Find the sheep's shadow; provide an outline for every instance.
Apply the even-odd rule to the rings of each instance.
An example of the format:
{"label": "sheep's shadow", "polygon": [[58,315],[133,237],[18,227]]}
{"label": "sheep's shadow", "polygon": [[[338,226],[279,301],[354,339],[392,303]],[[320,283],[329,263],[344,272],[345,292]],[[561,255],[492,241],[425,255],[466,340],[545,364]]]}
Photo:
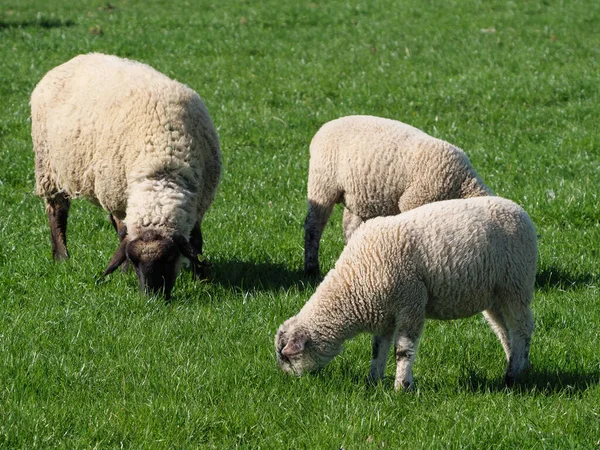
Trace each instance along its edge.
{"label": "sheep's shadow", "polygon": [[593,284],[598,282],[598,277],[599,276],[587,273],[582,275],[576,275],[566,272],[562,269],[554,266],[550,266],[538,272],[536,278],[535,286],[537,290],[547,291],[552,289],[569,290],[588,285]]}
{"label": "sheep's shadow", "polygon": [[576,396],[597,385],[600,384],[600,370],[584,371],[550,372],[531,369],[520,378],[512,387],[508,388],[503,384],[502,378],[493,379],[483,378],[479,374],[472,372],[467,373],[461,380],[460,385],[462,389],[476,393],[507,391],[521,394],[538,393],[549,395],[560,394],[572,396]]}
{"label": "sheep's shadow", "polygon": [[40,18],[38,19],[34,19],[18,21],[4,21],[0,20],[0,30],[5,29],[13,29],[34,27],[46,29],[66,27],[70,27],[76,24],[73,20],[67,19],[68,20],[49,18]]}
{"label": "sheep's shadow", "polygon": [[[532,369],[521,377],[512,387],[504,386],[503,376],[490,378],[484,377],[474,371],[468,371],[461,378],[456,389],[460,391],[482,394],[497,392],[510,392],[516,394],[561,395],[577,397],[589,389],[600,384],[600,371],[596,370],[591,371],[565,372],[560,373],[539,371]],[[394,376],[387,376],[377,382],[373,382],[363,375],[352,373],[350,376],[356,384],[364,384],[369,391],[373,391],[376,387],[381,385],[385,389],[394,389]],[[436,382],[427,386],[426,391],[446,390],[448,386]],[[415,388],[420,389],[418,376],[415,380]]]}
{"label": "sheep's shadow", "polygon": [[212,272],[211,281],[228,288],[239,288],[243,290],[258,290],[262,291],[295,288],[301,291],[310,288],[314,288],[320,280],[306,277],[302,270],[291,270],[282,264],[272,263],[261,263],[237,260],[231,260],[229,261],[212,261]]}

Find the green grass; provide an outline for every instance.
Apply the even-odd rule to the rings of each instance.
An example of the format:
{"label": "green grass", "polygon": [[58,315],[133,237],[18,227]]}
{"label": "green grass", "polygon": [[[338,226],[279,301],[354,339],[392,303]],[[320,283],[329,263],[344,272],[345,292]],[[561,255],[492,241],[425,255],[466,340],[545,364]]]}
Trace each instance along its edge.
{"label": "green grass", "polygon": [[[598,262],[600,258],[600,3],[592,0],[504,2],[416,0],[393,1],[176,1],[4,0],[0,8],[0,447],[5,448],[479,448],[597,448],[600,442],[600,303]],[[395,393],[392,386],[393,364],[390,359],[384,384],[371,388],[366,382],[370,355],[370,338],[364,335],[348,343],[343,354],[319,374],[298,379],[286,378],[274,362],[273,335],[281,322],[298,311],[316,287],[301,277],[308,142],[322,123],[347,114],[373,114],[405,121],[463,148],[492,190],[525,206],[541,234],[539,271],[534,308],[536,327],[532,348],[533,371],[513,390],[502,389],[504,365],[501,347],[481,317],[455,322],[427,322],[415,367],[416,392]],[[106,283],[94,284],[118,244],[105,213],[82,201],[74,202],[69,223],[70,262],[59,264],[51,262],[49,232],[42,202],[35,197],[28,100],[35,85],[48,70],[78,54],[92,51],[110,53],[143,61],[194,88],[204,98],[221,136],[225,168],[218,195],[204,222],[206,254],[214,264],[214,281],[199,284],[186,272],[177,280],[171,305],[139,295],[134,274],[114,273]],[[339,207],[324,234],[321,263],[330,269],[343,248]]]}

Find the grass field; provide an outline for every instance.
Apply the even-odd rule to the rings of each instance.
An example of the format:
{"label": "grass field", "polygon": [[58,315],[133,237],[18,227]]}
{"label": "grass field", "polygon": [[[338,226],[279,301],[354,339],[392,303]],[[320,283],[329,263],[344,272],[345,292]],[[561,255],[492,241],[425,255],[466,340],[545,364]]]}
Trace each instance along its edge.
{"label": "grass field", "polygon": [[[379,0],[371,1],[210,1],[116,0],[112,1],[2,0],[0,10],[0,448],[516,448],[598,448],[600,444],[600,98],[600,2],[591,0],[500,1]],[[366,381],[370,357],[370,338],[364,335],[348,343],[343,353],[318,375],[289,379],[276,366],[272,339],[279,324],[300,309],[316,287],[301,276],[309,143],[321,123],[348,114],[371,114],[402,120],[463,148],[486,183],[498,194],[519,202],[530,214],[540,234],[538,278],[534,306],[536,329],[532,345],[533,370],[511,391],[501,387],[505,364],[501,347],[481,316],[461,321],[427,323],[415,365],[416,391],[394,393],[392,357],[383,384],[371,388]],[[57,265],[51,261],[49,230],[42,201],[35,197],[28,101],[34,86],[48,70],[80,53],[100,51],[142,61],[196,89],[208,106],[221,138],[225,167],[217,198],[204,221],[205,253],[214,264],[214,280],[200,283],[184,272],[175,286],[172,304],[139,295],[135,274],[114,273],[106,283],[94,284],[118,244],[106,214],[85,201],[73,202],[69,225],[70,261]],[[343,249],[339,207],[323,236],[321,264],[327,271]]]}

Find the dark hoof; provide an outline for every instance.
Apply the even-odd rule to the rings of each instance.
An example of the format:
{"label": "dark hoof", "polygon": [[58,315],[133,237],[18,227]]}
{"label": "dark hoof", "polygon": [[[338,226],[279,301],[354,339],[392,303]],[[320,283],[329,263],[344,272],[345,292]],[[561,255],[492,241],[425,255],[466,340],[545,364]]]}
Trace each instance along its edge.
{"label": "dark hoof", "polygon": [[55,261],[59,262],[61,261],[65,261],[69,259],[69,257],[68,253],[56,252],[53,255],[54,262]]}
{"label": "dark hoof", "polygon": [[94,276],[94,284],[97,286],[105,283],[109,280],[108,279],[104,273]]}
{"label": "dark hoof", "polygon": [[504,385],[507,387],[511,387],[514,385],[515,381],[514,377],[508,374],[506,374],[504,378]]}

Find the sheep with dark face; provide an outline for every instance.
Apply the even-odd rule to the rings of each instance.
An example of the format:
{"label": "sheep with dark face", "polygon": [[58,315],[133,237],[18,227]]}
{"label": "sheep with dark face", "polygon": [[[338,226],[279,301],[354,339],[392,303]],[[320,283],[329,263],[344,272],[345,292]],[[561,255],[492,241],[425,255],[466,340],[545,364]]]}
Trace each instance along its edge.
{"label": "sheep with dark face", "polygon": [[454,145],[431,136],[416,128],[398,121],[372,116],[347,116],[328,122],[315,134],[310,145],[310,158],[308,178],[308,210],[305,221],[305,273],[311,277],[319,274],[319,250],[321,236],[336,203],[344,203],[343,232],[346,243],[361,223],[374,217],[395,215],[431,202],[449,199],[492,195],[491,191],[483,182],[473,168],[466,154]]}
{"label": "sheep with dark face", "polygon": [[482,312],[502,344],[508,363],[504,381],[509,386],[529,364],[530,339],[533,329],[533,318],[530,306],[533,297],[537,258],[537,239],[534,227],[527,213],[513,202],[499,197],[488,196],[434,202],[395,216],[374,218],[361,225],[350,240],[336,264],[298,314],[283,323],[275,336],[275,349],[280,367],[287,373],[298,375],[321,368],[331,361],[341,350],[344,342],[363,332],[374,334],[370,377],[375,380],[382,378],[391,343],[395,344],[396,370],[395,389],[411,387],[413,383],[412,368],[426,318],[445,320],[464,318]]}
{"label": "sheep with dark face", "polygon": [[187,258],[198,275],[203,276],[203,266],[198,257],[202,252],[201,221],[214,199],[221,172],[221,154],[218,137],[209,114],[200,97],[190,88],[169,78],[147,65],[113,56],[98,54],[79,55],[48,72],[36,87],[31,96],[33,146],[35,154],[36,193],[45,199],[50,226],[54,260],[67,259],[66,231],[70,199],[80,197],[88,198],[108,211],[120,241],[120,245],[104,274],[109,274],[126,261],[130,261],[137,273],[141,290],[163,294],[169,298],[183,258]]}

